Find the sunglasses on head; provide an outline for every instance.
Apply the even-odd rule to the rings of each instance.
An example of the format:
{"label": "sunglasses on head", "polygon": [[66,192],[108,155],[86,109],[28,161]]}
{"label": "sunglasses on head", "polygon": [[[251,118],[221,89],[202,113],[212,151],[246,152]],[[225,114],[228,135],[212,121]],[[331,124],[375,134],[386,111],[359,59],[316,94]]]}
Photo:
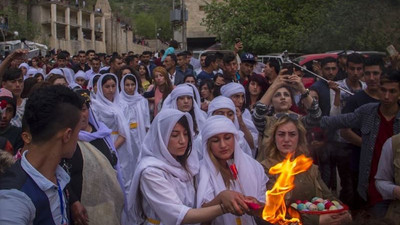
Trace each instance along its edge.
{"label": "sunglasses on head", "polygon": [[279,119],[283,117],[289,117],[289,119],[296,120],[298,120],[300,117],[300,115],[293,113],[278,113],[274,115],[276,119]]}

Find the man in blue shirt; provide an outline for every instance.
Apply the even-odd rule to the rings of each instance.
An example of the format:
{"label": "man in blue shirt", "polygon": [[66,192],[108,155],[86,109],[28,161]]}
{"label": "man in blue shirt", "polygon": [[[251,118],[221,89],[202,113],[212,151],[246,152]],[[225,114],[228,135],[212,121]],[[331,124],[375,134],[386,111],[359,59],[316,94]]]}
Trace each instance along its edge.
{"label": "man in blue shirt", "polygon": [[205,67],[197,76],[197,80],[199,85],[200,84],[202,80],[206,80],[207,79],[212,80],[214,77],[214,71],[218,69],[218,65],[216,61],[216,57],[214,54],[210,54],[206,56],[205,63]]}
{"label": "man in blue shirt", "polygon": [[27,102],[25,112],[23,119],[23,124],[29,132],[29,134],[25,141],[29,149],[23,153],[22,159],[18,161],[5,172],[0,179],[0,224],[5,225],[16,225],[23,224],[44,225],[69,224],[69,220],[67,210],[67,199],[63,190],[69,181],[69,175],[59,165],[62,158],[71,158],[75,151],[77,143],[78,135],[82,122],[82,115],[81,111],[83,103],[75,92],[66,87],[57,85],[42,88],[33,93]]}

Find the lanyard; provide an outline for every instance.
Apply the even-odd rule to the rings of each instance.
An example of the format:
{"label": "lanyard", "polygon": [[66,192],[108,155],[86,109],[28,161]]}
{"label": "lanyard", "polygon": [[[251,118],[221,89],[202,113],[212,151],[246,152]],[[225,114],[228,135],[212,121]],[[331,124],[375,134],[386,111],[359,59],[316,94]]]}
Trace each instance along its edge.
{"label": "lanyard", "polygon": [[60,201],[61,216],[62,216],[61,224],[64,224],[64,206],[63,195],[60,185],[58,181],[58,180],[57,178],[58,193]]}

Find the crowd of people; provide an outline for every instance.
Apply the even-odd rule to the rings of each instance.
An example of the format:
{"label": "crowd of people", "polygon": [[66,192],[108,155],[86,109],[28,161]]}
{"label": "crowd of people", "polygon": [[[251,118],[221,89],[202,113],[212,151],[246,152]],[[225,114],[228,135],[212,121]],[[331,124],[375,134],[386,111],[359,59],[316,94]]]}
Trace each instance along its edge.
{"label": "crowd of people", "polygon": [[190,51],[177,51],[177,43],[172,41],[169,48],[156,54],[149,52],[105,55],[90,49],[71,56],[69,52],[60,50],[49,56],[26,59],[26,50],[15,50],[0,63],[1,88],[0,93],[0,224],[167,224],[269,224],[261,218],[267,191],[272,189],[278,176],[270,172],[270,168],[282,162],[288,155],[293,158],[304,155],[313,159],[313,165],[309,170],[294,177],[295,188],[285,195],[285,203],[289,208],[292,202],[308,200],[317,197],[338,201],[350,207],[340,212],[319,214],[301,214],[302,224],[360,224],[371,219],[387,224],[399,224],[400,186],[400,107],[400,71],[383,64],[383,59],[376,56],[365,56],[355,53],[334,58],[325,58],[313,65],[313,71],[325,79],[314,78],[313,84],[302,82],[306,72],[302,67],[282,68],[277,60],[271,59],[264,64],[258,62],[253,54],[239,51],[244,47],[240,41],[235,44],[235,51],[227,53],[206,53],[195,59]]}

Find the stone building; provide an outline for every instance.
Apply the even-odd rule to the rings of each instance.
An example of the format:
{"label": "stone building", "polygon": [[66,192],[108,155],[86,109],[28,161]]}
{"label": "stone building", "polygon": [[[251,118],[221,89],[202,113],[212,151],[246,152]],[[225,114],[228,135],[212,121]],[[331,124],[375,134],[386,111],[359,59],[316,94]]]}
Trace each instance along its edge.
{"label": "stone building", "polygon": [[80,50],[87,50],[92,49],[98,52],[105,52],[109,54],[113,52],[117,52],[121,53],[131,51],[136,53],[140,53],[145,50],[155,50],[146,46],[135,44],[133,40],[134,35],[130,25],[122,21],[112,13],[108,0],[97,0],[93,7],[81,6],[84,1],[50,0],[40,0],[32,1],[28,4],[18,0],[14,2],[10,0],[5,0],[3,7],[15,3],[17,4],[18,14],[29,19],[40,27],[40,36],[34,41],[45,44],[51,49],[64,49],[68,51],[72,54],[76,54]]}

